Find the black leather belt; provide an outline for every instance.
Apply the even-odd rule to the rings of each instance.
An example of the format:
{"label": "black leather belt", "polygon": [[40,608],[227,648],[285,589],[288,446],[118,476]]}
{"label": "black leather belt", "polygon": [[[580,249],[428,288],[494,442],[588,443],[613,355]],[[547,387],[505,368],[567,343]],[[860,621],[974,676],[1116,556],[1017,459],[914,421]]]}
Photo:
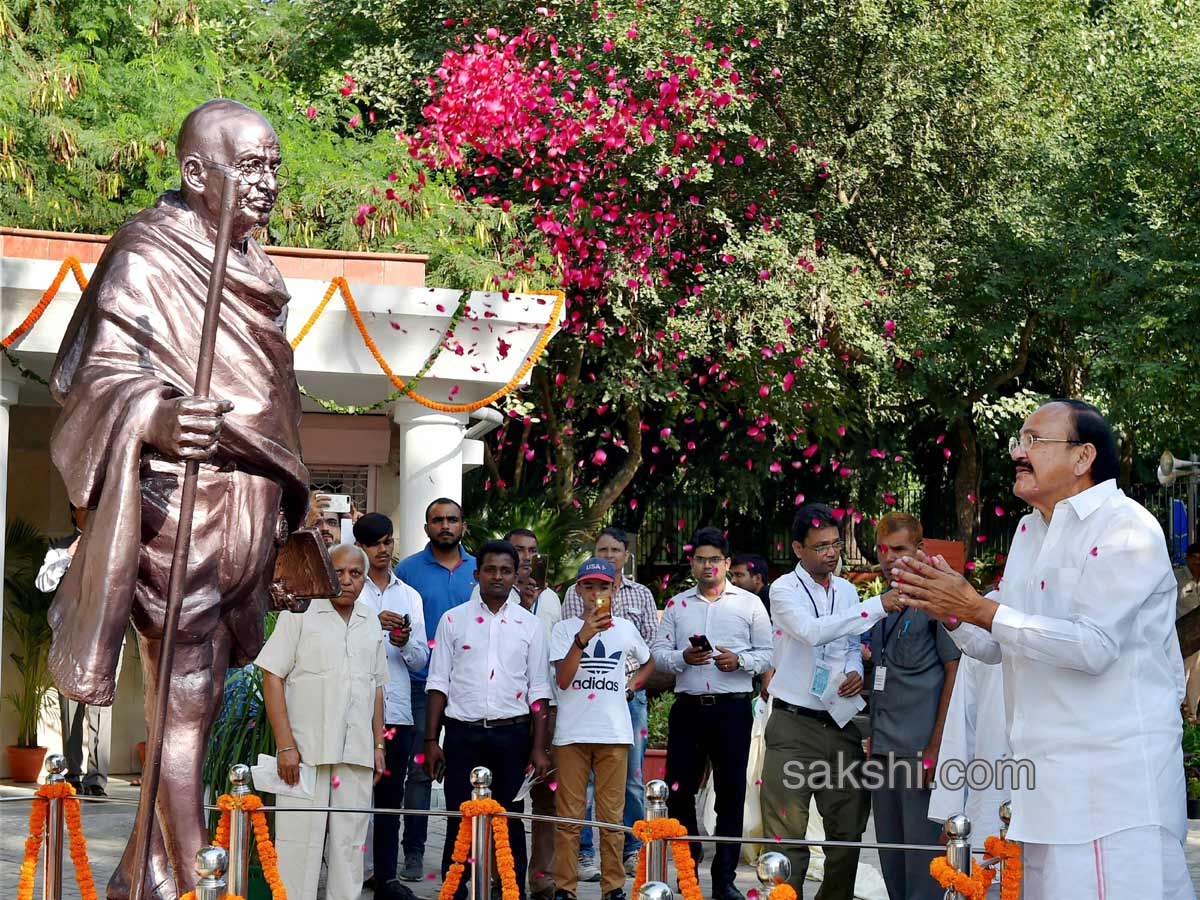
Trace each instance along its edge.
{"label": "black leather belt", "polygon": [[450,721],[460,725],[476,727],[481,727],[487,729],[496,728],[528,723],[531,719],[529,714],[514,717],[474,720],[466,720],[450,719]]}
{"label": "black leather belt", "polygon": [[753,692],[741,692],[737,693],[697,694],[685,693],[677,694],[677,700],[689,700],[697,703],[702,706],[710,706],[715,705],[718,701],[733,700],[748,700],[754,696]]}
{"label": "black leather belt", "polygon": [[786,702],[776,697],[773,702],[773,709],[780,710],[814,719],[825,725],[839,728],[836,722],[828,712],[823,710],[815,710]]}

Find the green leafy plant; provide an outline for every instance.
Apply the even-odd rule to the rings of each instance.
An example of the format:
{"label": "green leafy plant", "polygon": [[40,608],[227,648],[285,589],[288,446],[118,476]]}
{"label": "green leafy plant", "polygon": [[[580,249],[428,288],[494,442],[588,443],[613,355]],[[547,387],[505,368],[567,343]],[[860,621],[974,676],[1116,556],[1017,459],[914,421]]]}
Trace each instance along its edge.
{"label": "green leafy plant", "polygon": [[489,539],[500,538],[514,527],[530,528],[537,536],[539,552],[548,559],[547,577],[550,586],[560,586],[573,580],[579,564],[588,557],[587,539],[582,518],[573,506],[558,507],[547,503],[543,494],[521,496],[489,494],[487,502],[476,514],[468,518],[468,542],[476,548]]}
{"label": "green leafy plant", "polygon": [[670,711],[675,701],[675,694],[671,690],[660,694],[650,699],[648,707],[647,743],[648,748],[665,749],[667,745],[667,738],[669,727],[669,717]]}
{"label": "green leafy plant", "polygon": [[3,619],[7,640],[15,640],[19,648],[9,654],[21,676],[20,687],[3,698],[16,710],[18,718],[17,747],[37,747],[37,720],[47,704],[52,684],[48,669],[48,656],[52,634],[47,617],[53,594],[38,590],[35,583],[36,575],[47,550],[47,540],[35,527],[19,518],[8,522],[5,539],[5,564],[4,579],[5,601]]}
{"label": "green leafy plant", "polygon": [[[212,800],[229,790],[228,772],[231,766],[238,764],[255,765],[260,754],[274,755],[276,748],[275,737],[266,713],[262,687],[263,679],[262,670],[253,665],[230,669],[226,676],[222,707],[211,733],[202,776],[206,792]],[[277,614],[268,614],[265,630],[268,637],[273,630]],[[219,812],[209,813],[209,830],[215,829]]]}

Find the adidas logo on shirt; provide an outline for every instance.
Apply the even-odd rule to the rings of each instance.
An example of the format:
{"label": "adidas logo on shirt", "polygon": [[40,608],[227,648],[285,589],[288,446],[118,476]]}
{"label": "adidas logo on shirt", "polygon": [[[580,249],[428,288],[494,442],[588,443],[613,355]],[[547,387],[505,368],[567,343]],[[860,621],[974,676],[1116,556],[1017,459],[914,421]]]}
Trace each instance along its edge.
{"label": "adidas logo on shirt", "polygon": [[596,639],[593,653],[589,655],[587,650],[583,651],[579,665],[579,671],[587,676],[582,679],[578,677],[572,681],[572,688],[578,690],[623,691],[623,684],[617,680],[607,677],[621,662],[622,650],[607,654],[602,640]]}

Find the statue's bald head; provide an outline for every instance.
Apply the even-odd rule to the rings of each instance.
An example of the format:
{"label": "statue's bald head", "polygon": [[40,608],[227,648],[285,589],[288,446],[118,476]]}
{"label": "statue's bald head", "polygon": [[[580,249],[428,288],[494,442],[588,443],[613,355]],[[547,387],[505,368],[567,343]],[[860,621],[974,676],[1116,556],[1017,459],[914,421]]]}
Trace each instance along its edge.
{"label": "statue's bald head", "polygon": [[214,234],[220,214],[220,190],[221,180],[212,162],[240,169],[244,175],[238,189],[233,234],[234,244],[240,243],[253,228],[266,225],[279,191],[276,173],[281,161],[278,137],[274,129],[260,113],[237,101],[222,98],[204,102],[190,111],[181,125],[176,147],[181,173],[181,190],[186,203],[204,222],[208,230]]}

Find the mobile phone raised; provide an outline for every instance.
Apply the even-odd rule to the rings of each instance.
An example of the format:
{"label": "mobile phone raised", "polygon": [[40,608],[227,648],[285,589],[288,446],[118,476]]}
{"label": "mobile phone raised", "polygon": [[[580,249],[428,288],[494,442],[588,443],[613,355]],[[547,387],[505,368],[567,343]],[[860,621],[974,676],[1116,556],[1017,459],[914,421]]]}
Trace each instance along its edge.
{"label": "mobile phone raised", "polygon": [[708,639],[705,635],[694,635],[689,638],[690,643],[693,648],[709,652],[713,652],[713,648]]}

